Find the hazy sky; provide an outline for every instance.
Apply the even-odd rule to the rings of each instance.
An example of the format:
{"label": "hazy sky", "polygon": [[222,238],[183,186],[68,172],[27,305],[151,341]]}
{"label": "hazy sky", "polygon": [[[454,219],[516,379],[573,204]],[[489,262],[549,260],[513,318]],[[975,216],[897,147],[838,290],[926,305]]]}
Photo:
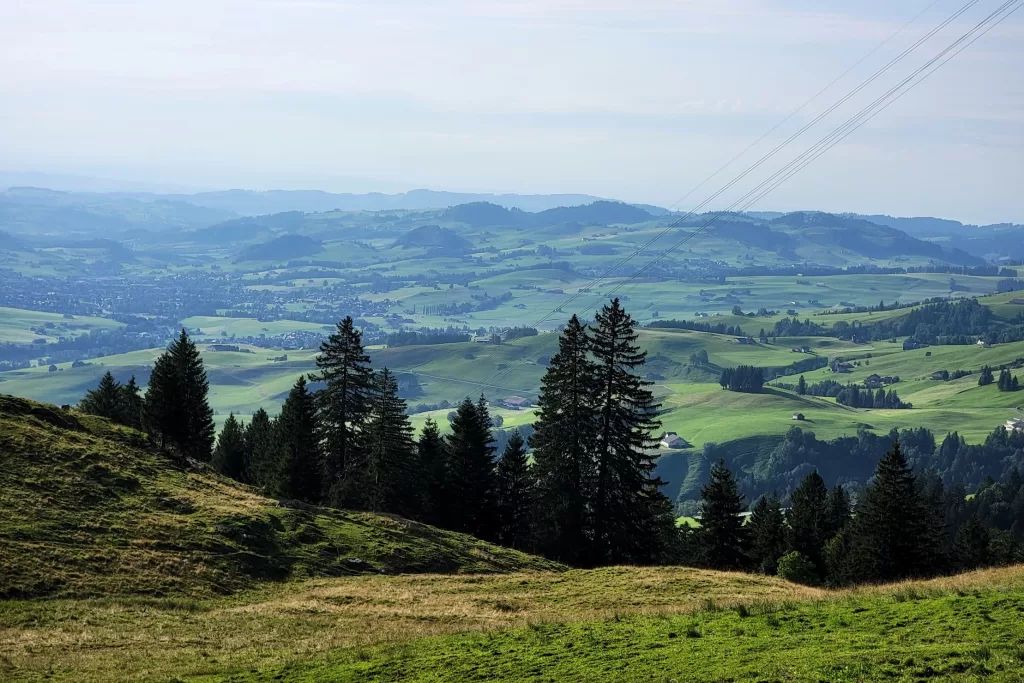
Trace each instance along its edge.
{"label": "hazy sky", "polygon": [[[581,192],[669,206],[923,10],[932,0],[631,0],[344,2],[337,0],[3,0],[0,4],[0,169],[74,173],[211,188],[316,188],[334,191],[392,191],[416,188],[508,192]],[[915,215],[941,215],[974,221],[1024,220],[1024,19],[1022,10],[757,206],[763,209],[815,208]],[[678,206],[688,210],[957,9],[965,0],[936,0],[923,16],[740,161]],[[980,0],[974,8],[840,111],[848,116],[938,52],[1000,3]],[[837,112],[787,149],[783,163],[843,122]],[[726,207],[773,168],[768,165],[713,205]]]}

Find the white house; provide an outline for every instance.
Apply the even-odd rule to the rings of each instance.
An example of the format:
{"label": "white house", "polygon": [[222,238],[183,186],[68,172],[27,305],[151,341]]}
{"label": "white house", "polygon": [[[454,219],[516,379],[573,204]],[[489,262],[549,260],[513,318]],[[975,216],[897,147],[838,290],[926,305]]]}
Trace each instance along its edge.
{"label": "white house", "polygon": [[1019,431],[1024,432],[1024,418],[1012,418],[1006,422],[1004,426],[1007,432]]}
{"label": "white house", "polygon": [[666,432],[659,443],[660,446],[664,448],[675,449],[684,448],[689,445],[687,441],[674,432]]}

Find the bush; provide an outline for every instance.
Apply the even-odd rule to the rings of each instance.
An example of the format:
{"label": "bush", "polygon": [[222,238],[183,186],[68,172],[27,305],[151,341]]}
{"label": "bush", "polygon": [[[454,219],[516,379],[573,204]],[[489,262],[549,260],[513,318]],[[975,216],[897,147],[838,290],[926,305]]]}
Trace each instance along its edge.
{"label": "bush", "polygon": [[779,559],[777,575],[786,580],[807,585],[814,585],[820,581],[815,567],[809,558],[797,551],[791,551]]}

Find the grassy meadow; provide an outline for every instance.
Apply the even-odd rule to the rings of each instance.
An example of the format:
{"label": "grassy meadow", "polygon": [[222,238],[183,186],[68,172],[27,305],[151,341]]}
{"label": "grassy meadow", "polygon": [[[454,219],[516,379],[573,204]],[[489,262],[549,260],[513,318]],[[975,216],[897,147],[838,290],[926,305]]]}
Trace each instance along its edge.
{"label": "grassy meadow", "polygon": [[123,327],[122,323],[104,318],[88,316],[76,316],[66,317],[62,314],[6,307],[0,307],[0,343],[31,343],[36,339],[44,339],[48,342],[57,341],[60,337],[71,338],[97,329],[112,329]]}
{"label": "grassy meadow", "polygon": [[770,577],[677,568],[610,567],[604,569],[476,575],[401,575],[316,579],[272,585],[226,597],[191,600],[138,597],[0,601],[0,674],[10,681],[66,680],[87,683],[110,681],[420,681],[506,680],[855,681],[877,680],[1018,681],[1024,658],[1024,568],[986,570],[952,578],[834,591],[801,586]]}

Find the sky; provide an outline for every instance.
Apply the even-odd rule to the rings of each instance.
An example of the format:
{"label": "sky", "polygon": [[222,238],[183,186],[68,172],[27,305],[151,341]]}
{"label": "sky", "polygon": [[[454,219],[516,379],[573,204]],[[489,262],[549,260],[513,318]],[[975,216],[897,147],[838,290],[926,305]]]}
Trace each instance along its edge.
{"label": "sky", "polygon": [[[3,0],[0,4],[0,170],[63,173],[204,189],[320,189],[339,192],[394,191],[423,188],[459,191],[590,194],[681,209],[726,208],[956,40],[1003,0],[982,0],[716,198],[705,201],[963,6],[967,0],[595,0],[459,0],[346,2],[339,0]],[[949,217],[972,222],[1024,221],[1024,13],[1019,11],[794,177],[749,207],[761,210],[813,209]]]}

